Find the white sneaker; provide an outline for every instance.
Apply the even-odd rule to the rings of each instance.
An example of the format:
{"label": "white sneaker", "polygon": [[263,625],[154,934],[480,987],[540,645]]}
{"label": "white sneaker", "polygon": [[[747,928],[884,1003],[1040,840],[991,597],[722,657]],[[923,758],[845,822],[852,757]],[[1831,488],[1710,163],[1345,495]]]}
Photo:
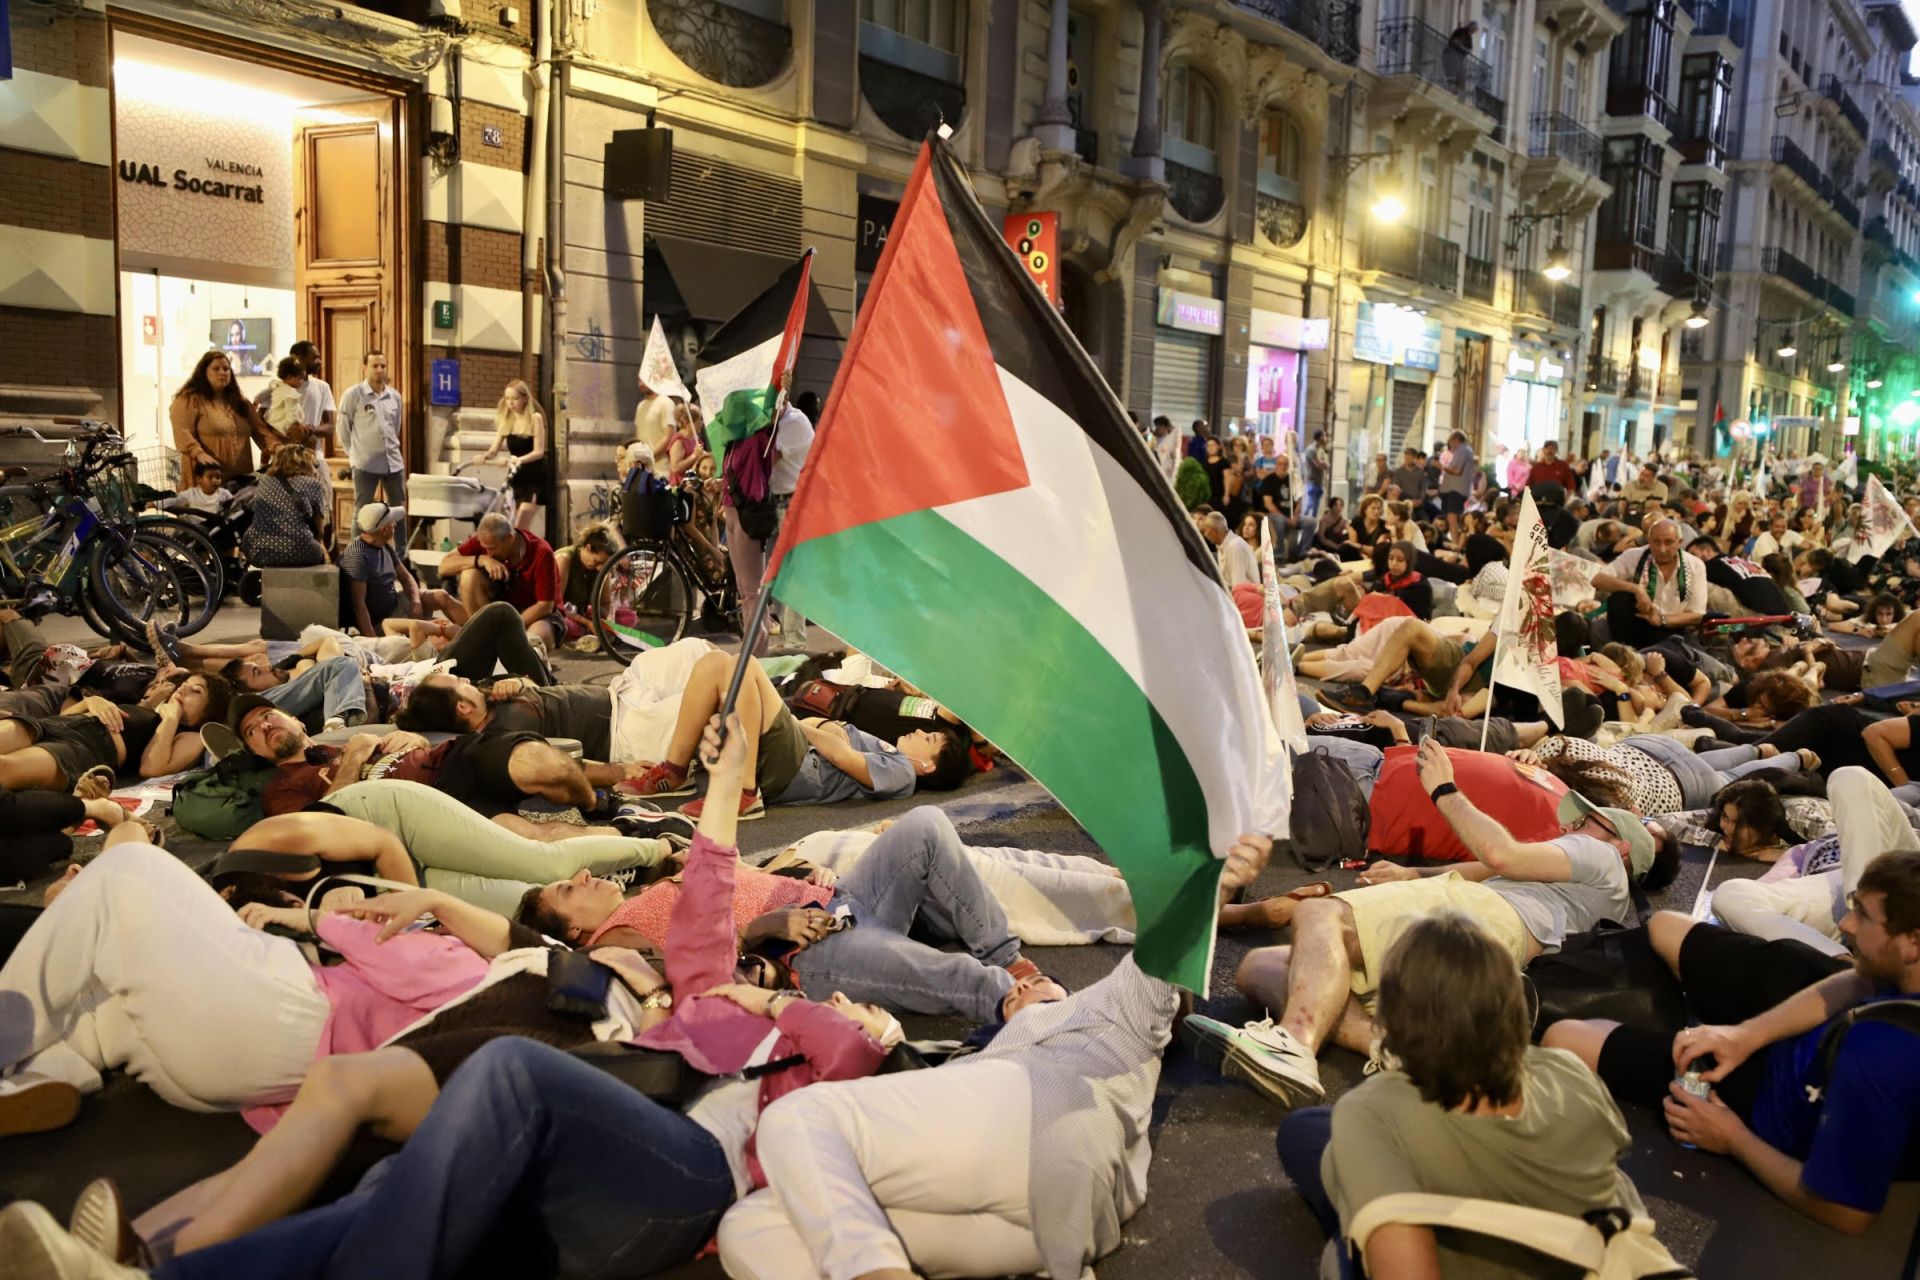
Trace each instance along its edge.
{"label": "white sneaker", "polygon": [[1190,1015],[1182,1024],[1183,1037],[1201,1059],[1215,1066],[1225,1075],[1245,1079],[1269,1097],[1287,1107],[1319,1103],[1325,1100],[1325,1090],[1319,1080],[1315,1056],[1270,1018],[1247,1023],[1240,1029],[1201,1015]]}
{"label": "white sneaker", "polygon": [[1682,710],[1691,701],[1683,694],[1677,691],[1669,697],[1666,703],[1655,715],[1649,727],[1655,731],[1661,732],[1680,727]]}
{"label": "white sneaker", "polygon": [[347,726],[344,718],[336,716],[325,720],[322,729],[322,733],[332,733],[344,730]]}
{"label": "white sneaker", "polygon": [[19,1200],[0,1210],[0,1269],[0,1275],[36,1280],[115,1280],[145,1276],[144,1272],[119,1264],[83,1244],[62,1227],[40,1204]]}

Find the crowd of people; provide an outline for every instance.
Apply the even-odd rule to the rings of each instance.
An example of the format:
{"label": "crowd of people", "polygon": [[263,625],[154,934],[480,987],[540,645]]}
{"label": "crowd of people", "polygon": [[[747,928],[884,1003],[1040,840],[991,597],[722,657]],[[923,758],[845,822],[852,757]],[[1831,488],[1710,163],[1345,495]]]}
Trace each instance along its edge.
{"label": "crowd of people", "polygon": [[[1397,1277],[1528,1273],[1506,1242],[1435,1230],[1403,1192],[1644,1218],[1622,1105],[1656,1108],[1675,1140],[1738,1161],[1766,1191],[1826,1229],[1862,1233],[1920,1164],[1920,1017],[1920,748],[1911,583],[1920,581],[1920,533],[1882,545],[1855,508],[1864,467],[1764,460],[1757,470],[1662,457],[1477,457],[1466,438],[1375,462],[1348,515],[1325,441],[1180,434],[1159,418],[1143,436],[1171,482],[1192,461],[1207,487],[1191,508],[1256,641],[1306,679],[1293,831],[1239,833],[1220,853],[1219,928],[1261,930],[1232,984],[1257,1018],[1217,1019],[1127,956],[1103,979],[1070,992],[1027,953],[1033,947],[1133,941],[1129,887],[1100,859],[965,844],[945,810],[925,804],[858,832],[823,807],[814,833],[768,861],[740,858],[738,828],[776,806],[819,806],[956,789],[997,762],[990,740],[859,653],[737,655],[695,638],[644,652],[609,682],[562,682],[552,659],[587,600],[575,589],[618,545],[598,528],[558,553],[523,522],[551,441],[526,387],[508,388],[494,449],[520,459],[520,520],[493,515],[422,584],[396,551],[405,499],[384,446],[350,450],[362,502],[338,562],[350,587],[339,624],[287,642],[189,643],[155,627],[147,655],[50,644],[29,619],[0,612],[6,682],[0,705],[0,876],[46,883],[41,910],[0,966],[0,1137],[67,1125],[117,1071],[183,1109],[240,1112],[262,1136],[239,1162],[153,1205],[126,1205],[110,1176],[87,1186],[66,1223],[26,1201],[0,1209],[0,1275],[224,1277],[658,1273],[712,1249],[732,1277],[1084,1276],[1146,1201],[1162,1058],[1174,1037],[1273,1104],[1279,1165],[1328,1235],[1326,1275]],[[751,600],[764,556],[813,432],[808,404],[714,467],[695,409],[647,390],[623,463],[629,488],[687,482],[714,502],[695,521]],[[1559,706],[1490,681],[1497,641],[1477,605],[1501,599],[1524,488],[1557,554]],[[283,431],[259,484],[281,480],[295,506],[272,535],[292,538],[312,464],[303,438],[230,398],[209,354],[191,489],[208,498],[253,469],[250,431]],[[1278,837],[1309,858],[1357,810],[1368,860],[1356,883],[1257,893]],[[1647,964],[1604,976],[1578,1016],[1565,1013],[1566,965],[1609,922],[1633,927]],[[1649,908],[1691,857],[1770,865],[1714,887],[1707,918]],[[378,425],[393,394],[370,362],[337,417]],[[142,779],[174,788],[173,824],[133,815],[110,794]],[[1367,1060],[1367,1079],[1330,1106],[1320,1061],[1336,1047]],[[903,1017],[959,1020],[959,1039],[909,1042]],[[166,845],[170,830],[224,849],[202,872]],[[352,1162],[359,1134],[392,1150],[364,1177]],[[83,823],[105,847],[64,868]]]}

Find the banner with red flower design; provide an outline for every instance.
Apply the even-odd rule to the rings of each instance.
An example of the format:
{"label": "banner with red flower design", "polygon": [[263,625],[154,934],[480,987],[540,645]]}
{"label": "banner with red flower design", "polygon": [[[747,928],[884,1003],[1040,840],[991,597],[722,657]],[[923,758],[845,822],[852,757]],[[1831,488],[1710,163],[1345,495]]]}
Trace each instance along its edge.
{"label": "banner with red flower design", "polygon": [[1492,682],[1534,693],[1546,715],[1556,726],[1564,725],[1555,628],[1553,554],[1530,489],[1525,494],[1509,567],[1506,589],[1496,627],[1498,635]]}

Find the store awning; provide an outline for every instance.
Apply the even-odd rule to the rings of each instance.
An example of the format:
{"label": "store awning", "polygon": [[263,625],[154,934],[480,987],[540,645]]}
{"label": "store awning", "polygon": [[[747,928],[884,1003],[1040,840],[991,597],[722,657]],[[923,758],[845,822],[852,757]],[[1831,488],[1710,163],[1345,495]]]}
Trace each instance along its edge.
{"label": "store awning", "polygon": [[[760,294],[790,265],[792,260],[776,255],[716,245],[670,236],[648,235],[645,242],[645,306],[649,314],[678,315],[714,324],[726,321]],[[810,282],[805,331],[807,336],[838,340],[845,337],[820,293],[817,282]]]}

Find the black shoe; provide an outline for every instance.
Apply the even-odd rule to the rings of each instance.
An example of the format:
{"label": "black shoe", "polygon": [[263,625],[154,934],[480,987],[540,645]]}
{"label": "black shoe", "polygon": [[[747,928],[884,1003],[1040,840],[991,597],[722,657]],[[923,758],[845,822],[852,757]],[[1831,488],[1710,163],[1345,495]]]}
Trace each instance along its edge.
{"label": "black shoe", "polygon": [[1377,697],[1360,682],[1340,682],[1324,685],[1318,691],[1317,697],[1323,704],[1338,710],[1361,713],[1375,709]]}
{"label": "black shoe", "polygon": [[1380,708],[1399,714],[1406,705],[1414,699],[1414,694],[1410,690],[1391,688],[1383,688],[1374,695],[1375,701]]}
{"label": "black shoe", "polygon": [[613,818],[611,825],[624,836],[630,838],[664,840],[677,849],[690,846],[695,830],[695,822],[678,812],[667,813],[624,812]]}
{"label": "black shoe", "polygon": [[1566,736],[1591,740],[1605,720],[1605,711],[1584,689],[1569,688],[1562,691],[1563,731]]}

